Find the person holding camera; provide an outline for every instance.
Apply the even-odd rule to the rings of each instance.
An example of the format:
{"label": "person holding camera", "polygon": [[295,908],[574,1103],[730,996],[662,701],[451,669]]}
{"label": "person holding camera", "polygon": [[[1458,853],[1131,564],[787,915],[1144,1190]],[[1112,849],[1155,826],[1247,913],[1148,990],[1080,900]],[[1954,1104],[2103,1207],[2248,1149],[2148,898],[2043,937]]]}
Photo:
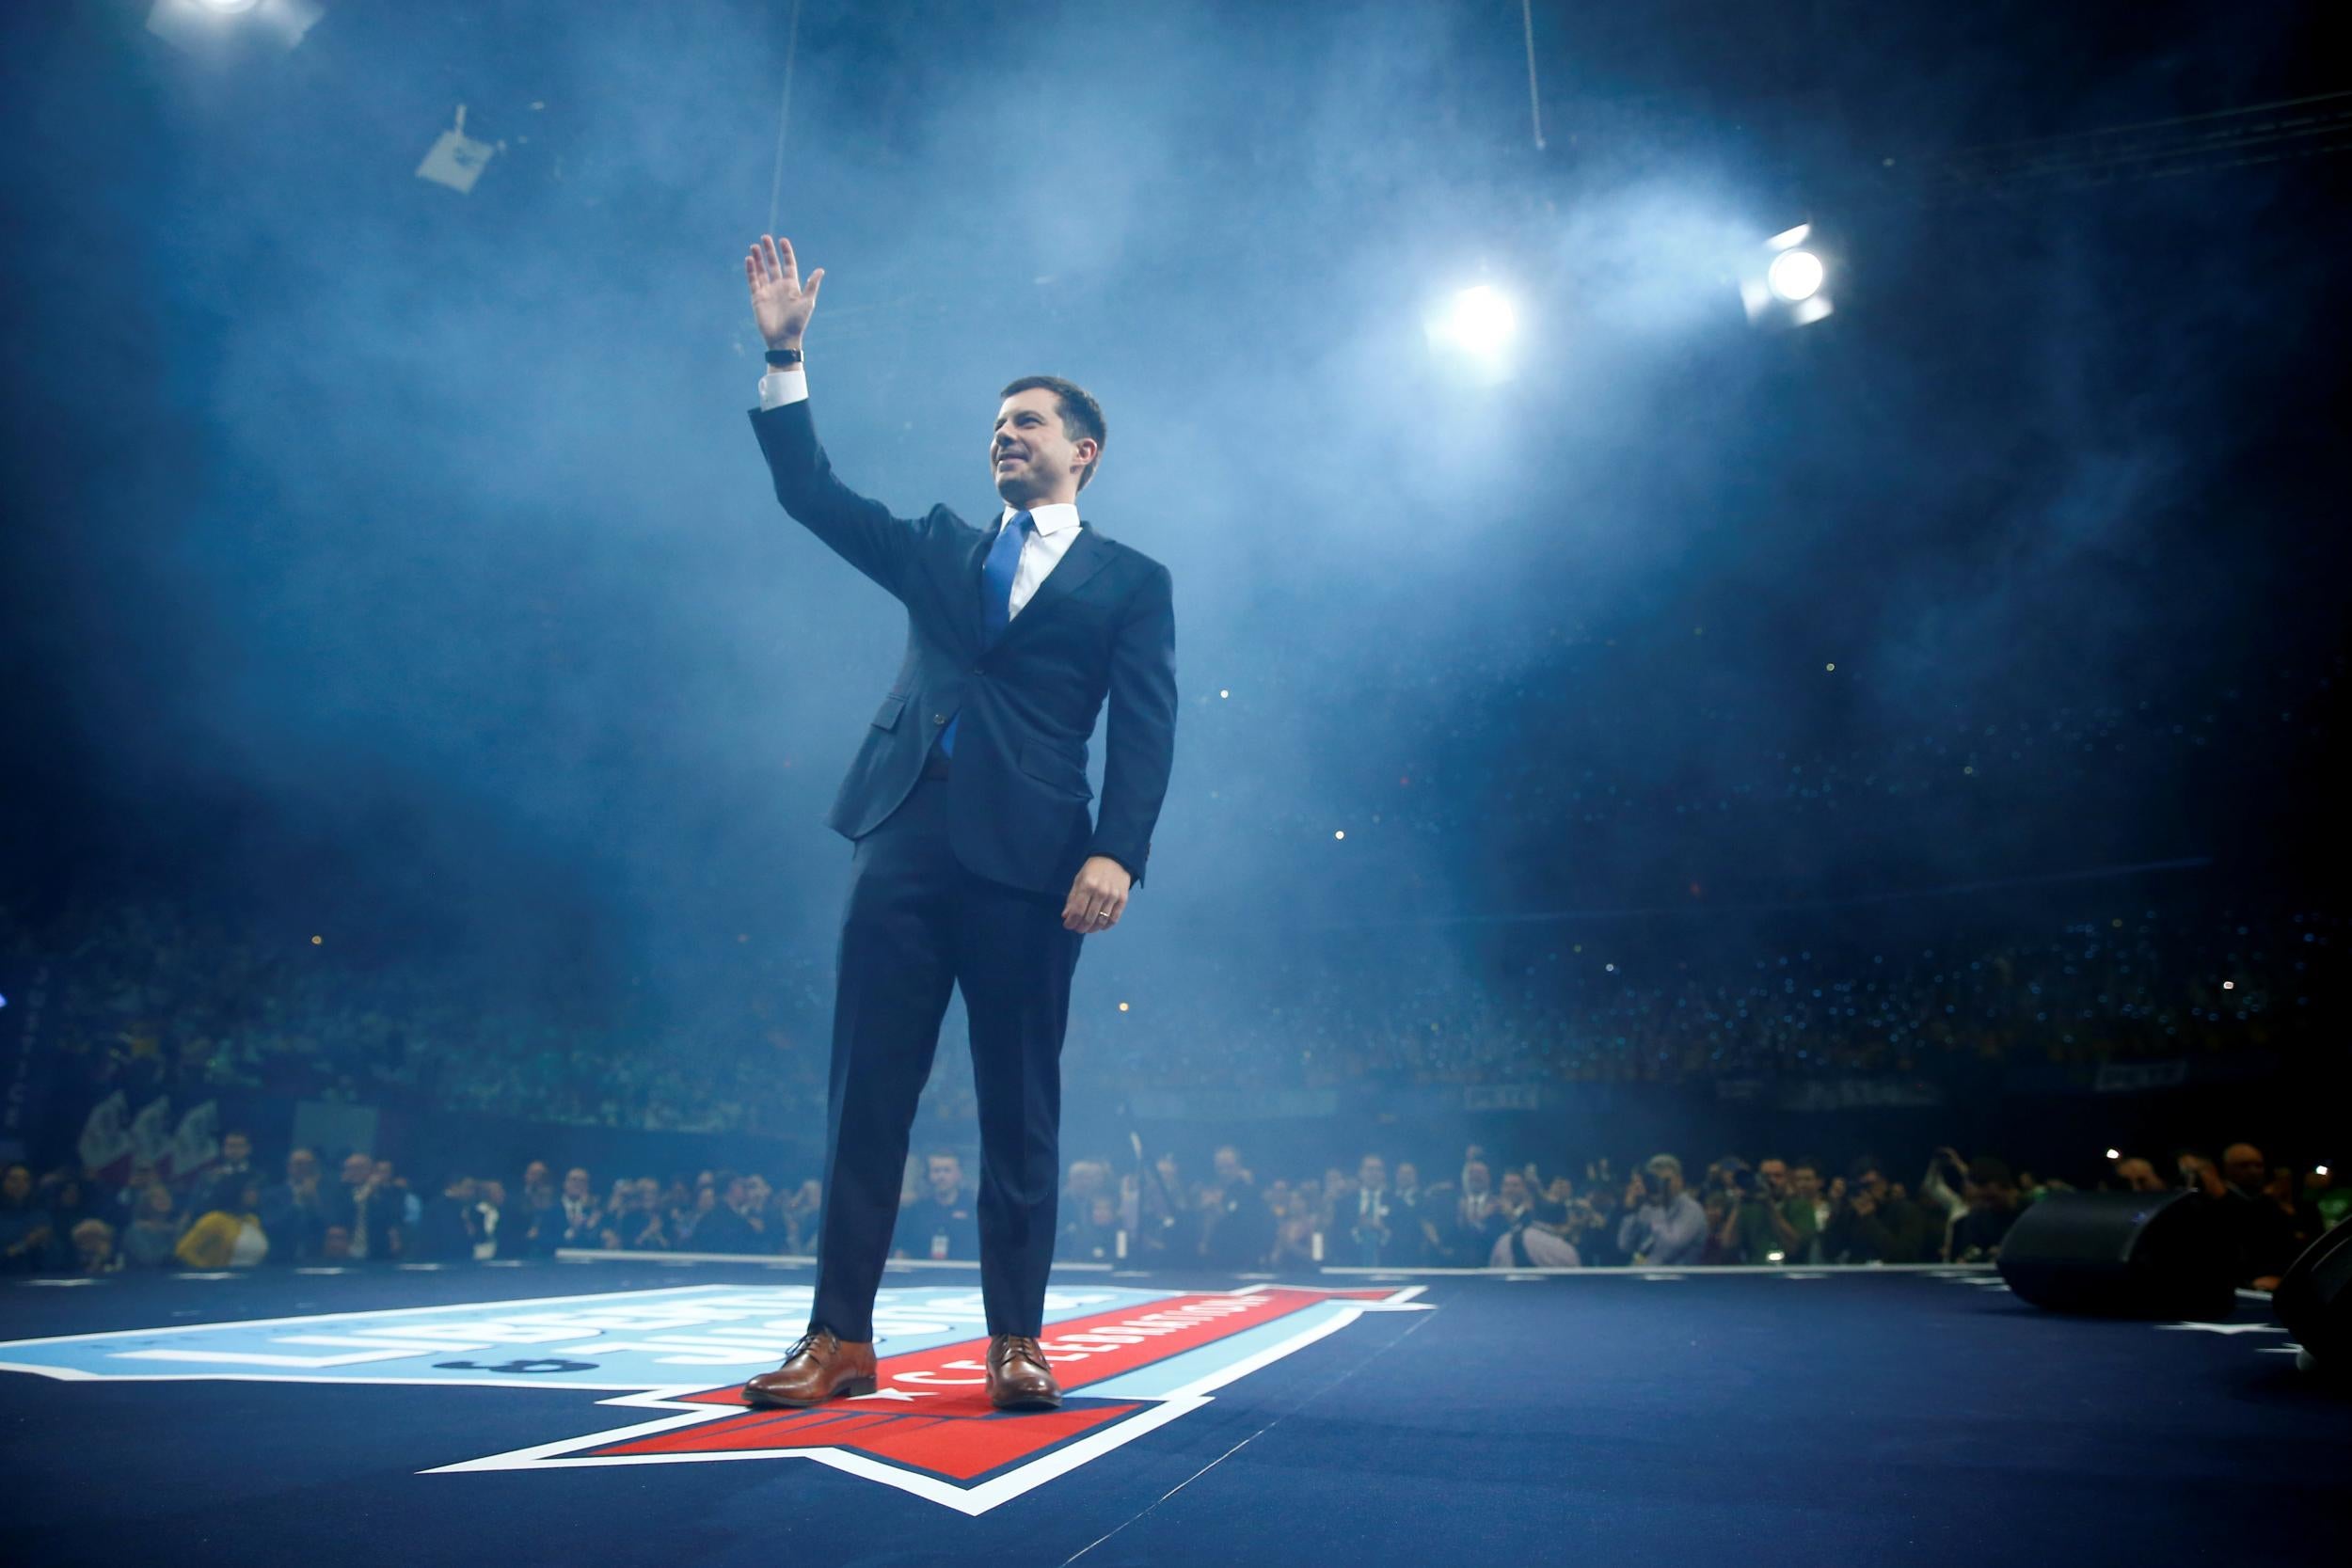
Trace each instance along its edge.
{"label": "person holding camera", "polygon": [[1931,1219],[1886,1179],[1877,1159],[1866,1156],[1855,1161],[1844,1194],[1823,1235],[1824,1250],[1832,1261],[1850,1263],[1913,1263],[1930,1260],[1936,1245]]}
{"label": "person holding camera", "polygon": [[1724,1161],[1724,1169],[1728,1208],[1715,1238],[1724,1262],[1765,1267],[1798,1260],[1810,1237],[1797,1227],[1788,1212],[1788,1176],[1785,1162],[1768,1159],[1752,1171],[1741,1161]]}
{"label": "person holding camera", "polygon": [[1693,1266],[1702,1262],[1708,1231],[1705,1209],[1685,1188],[1681,1162],[1673,1154],[1661,1153],[1653,1156],[1627,1185],[1617,1240],[1618,1247],[1637,1265],[1659,1267]]}

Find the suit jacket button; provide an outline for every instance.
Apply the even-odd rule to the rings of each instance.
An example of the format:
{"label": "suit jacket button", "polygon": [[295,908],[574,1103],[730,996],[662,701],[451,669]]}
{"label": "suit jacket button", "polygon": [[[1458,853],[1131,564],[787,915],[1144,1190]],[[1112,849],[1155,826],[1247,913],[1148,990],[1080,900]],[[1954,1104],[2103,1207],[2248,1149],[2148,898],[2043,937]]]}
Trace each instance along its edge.
{"label": "suit jacket button", "polygon": [[934,725],[944,725],[946,721],[946,716],[941,714],[934,714],[933,719]]}

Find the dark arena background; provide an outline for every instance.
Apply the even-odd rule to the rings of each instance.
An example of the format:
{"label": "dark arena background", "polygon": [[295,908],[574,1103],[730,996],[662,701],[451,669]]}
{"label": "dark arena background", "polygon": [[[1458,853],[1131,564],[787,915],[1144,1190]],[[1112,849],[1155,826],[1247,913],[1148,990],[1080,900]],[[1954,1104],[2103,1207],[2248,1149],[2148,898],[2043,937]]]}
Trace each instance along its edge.
{"label": "dark arena background", "polygon": [[[0,18],[8,331],[0,573],[0,1520],[18,1563],[2036,1563],[2344,1562],[2352,1438],[2347,1030],[2345,344],[2352,341],[2352,39],[2331,5],[1398,0],[1379,4],[38,0]],[[917,1116],[871,1394],[801,1412],[747,1409],[738,1387],[787,1354],[810,1311],[847,847],[823,821],[903,641],[903,612],[780,512],[746,421],[764,365],[738,261],[766,232],[827,272],[807,366],[834,464],[899,515],[993,514],[981,438],[1009,378],[1050,372],[1093,391],[1110,430],[1087,520],[1168,566],[1178,615],[1176,763],[1145,886],[1077,967],[1062,1069],[1060,1234],[1043,1342],[1069,1398],[1051,1415],[999,1414],[979,1395],[976,1084],[958,1003]]]}

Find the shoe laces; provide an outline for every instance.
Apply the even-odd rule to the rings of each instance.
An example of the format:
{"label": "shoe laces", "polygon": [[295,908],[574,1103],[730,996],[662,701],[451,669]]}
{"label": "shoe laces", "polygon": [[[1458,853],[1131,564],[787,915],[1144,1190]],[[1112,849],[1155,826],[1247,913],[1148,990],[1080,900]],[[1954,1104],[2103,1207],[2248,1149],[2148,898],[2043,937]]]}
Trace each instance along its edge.
{"label": "shoe laces", "polygon": [[1016,1358],[1028,1360],[1041,1367],[1045,1366],[1045,1358],[1038,1340],[1033,1337],[1009,1335],[1003,1337],[998,1358],[1000,1362],[1009,1362]]}
{"label": "shoe laces", "polygon": [[786,1365],[806,1354],[810,1354],[820,1360],[830,1359],[823,1343],[828,1340],[838,1343],[837,1338],[828,1330],[811,1329],[803,1334],[789,1346],[784,1358]]}

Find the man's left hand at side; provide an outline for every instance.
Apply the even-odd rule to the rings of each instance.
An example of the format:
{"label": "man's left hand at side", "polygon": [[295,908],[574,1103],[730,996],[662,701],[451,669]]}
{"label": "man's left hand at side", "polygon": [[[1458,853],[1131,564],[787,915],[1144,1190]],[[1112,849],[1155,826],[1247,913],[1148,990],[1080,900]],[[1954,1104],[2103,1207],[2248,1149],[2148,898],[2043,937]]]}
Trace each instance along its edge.
{"label": "man's left hand at side", "polygon": [[1122,915],[1134,879],[1118,861],[1103,855],[1089,857],[1074,879],[1062,916],[1065,928],[1082,934],[1098,934],[1112,928]]}

